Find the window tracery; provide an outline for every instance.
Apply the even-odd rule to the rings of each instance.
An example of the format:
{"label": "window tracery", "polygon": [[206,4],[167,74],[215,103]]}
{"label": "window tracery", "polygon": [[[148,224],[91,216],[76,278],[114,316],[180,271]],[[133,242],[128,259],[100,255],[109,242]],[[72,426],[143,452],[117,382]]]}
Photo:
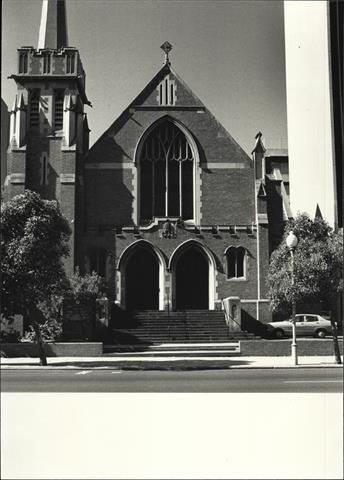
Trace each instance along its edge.
{"label": "window tracery", "polygon": [[179,217],[185,219],[193,219],[193,179],[194,155],[191,147],[185,135],[176,125],[169,121],[165,121],[159,125],[149,134],[142,147],[140,159],[140,215],[141,221],[148,220],[158,216],[163,217]]}

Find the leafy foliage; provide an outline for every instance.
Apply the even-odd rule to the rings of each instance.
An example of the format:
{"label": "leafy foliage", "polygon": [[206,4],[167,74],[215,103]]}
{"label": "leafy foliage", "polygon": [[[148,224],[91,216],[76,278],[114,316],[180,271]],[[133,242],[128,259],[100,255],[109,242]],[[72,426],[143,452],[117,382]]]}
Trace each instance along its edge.
{"label": "leafy foliage", "polygon": [[[62,320],[49,317],[40,325],[40,329],[41,335],[43,341],[59,341],[62,337]],[[33,327],[30,324],[28,332],[26,330],[23,340],[26,341],[37,342],[37,335]]]}
{"label": "leafy foliage", "polygon": [[[47,321],[48,310],[52,308],[55,296],[59,296],[68,287],[68,283],[62,262],[63,257],[69,254],[68,241],[70,234],[70,228],[67,221],[63,216],[56,202],[44,200],[36,193],[27,190],[22,194],[3,204],[1,211],[2,237],[1,247],[2,301],[2,310],[5,315],[11,315],[12,312],[21,313],[30,321],[43,323]],[[37,308],[41,314],[37,314]]]}
{"label": "leafy foliage", "polygon": [[70,279],[70,287],[68,295],[75,303],[93,304],[96,299],[100,294],[106,290],[106,286],[103,278],[99,276],[96,272],[92,272],[91,274],[81,275],[78,266],[73,274]]}
{"label": "leafy foliage", "polygon": [[6,330],[4,329],[0,329],[0,342],[3,343],[16,343],[20,341],[20,333],[16,330],[12,328],[7,328]]}
{"label": "leafy foliage", "polygon": [[81,320],[82,337],[87,339],[89,335],[94,336],[94,325],[93,320],[96,313],[97,298],[101,297],[101,294],[106,291],[106,287],[104,279],[95,272],[81,276],[78,266],[70,279],[70,288],[65,298],[69,302],[76,306]]}
{"label": "leafy foliage", "polygon": [[[268,278],[268,288],[272,310],[277,311],[282,311],[290,313],[290,309],[292,301],[296,303],[318,301],[334,301],[339,292],[343,291],[342,268],[343,246],[343,237],[339,234],[334,232],[327,222],[320,218],[311,219],[308,215],[303,213],[298,215],[295,219],[289,221],[286,226],[284,236],[281,243],[271,256]],[[298,237],[298,244],[294,253],[294,286],[291,280],[291,254],[285,241],[290,230]]]}

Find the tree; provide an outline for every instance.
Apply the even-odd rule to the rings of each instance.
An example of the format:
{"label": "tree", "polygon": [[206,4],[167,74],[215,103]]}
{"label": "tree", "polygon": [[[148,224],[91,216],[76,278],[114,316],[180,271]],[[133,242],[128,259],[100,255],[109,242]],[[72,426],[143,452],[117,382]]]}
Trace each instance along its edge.
{"label": "tree", "polygon": [[6,317],[16,313],[23,314],[26,324],[33,328],[38,346],[40,360],[42,365],[47,365],[42,336],[42,325],[46,325],[44,330],[54,318],[49,316],[49,312],[54,308],[54,302],[58,304],[63,291],[69,287],[62,260],[69,254],[68,240],[71,232],[68,222],[62,214],[56,201],[43,200],[37,193],[27,190],[22,194],[18,195],[11,200],[3,204],[1,211],[2,238],[1,248],[2,311]]}
{"label": "tree", "polygon": [[[74,274],[70,278],[70,286],[66,298],[67,299],[72,302],[78,307],[79,314],[81,321],[82,334],[84,338],[87,336],[87,325],[90,320],[90,313],[94,320],[96,307],[96,302],[102,293],[106,291],[106,285],[102,277],[100,277],[95,271],[90,274],[81,275],[78,267],[77,267]],[[91,335],[94,336],[94,330]],[[93,324],[90,328],[94,328]]]}
{"label": "tree", "polygon": [[[268,278],[268,289],[272,310],[290,314],[292,301],[298,304],[320,302],[327,306],[334,312],[337,299],[343,290],[343,274],[342,269],[343,247],[343,236],[333,231],[326,221],[318,217],[313,220],[304,212],[288,222],[285,228],[284,236],[281,243],[271,256]],[[294,253],[294,286],[291,281],[291,263],[290,252],[286,245],[286,237],[291,229],[298,238],[298,244]]]}

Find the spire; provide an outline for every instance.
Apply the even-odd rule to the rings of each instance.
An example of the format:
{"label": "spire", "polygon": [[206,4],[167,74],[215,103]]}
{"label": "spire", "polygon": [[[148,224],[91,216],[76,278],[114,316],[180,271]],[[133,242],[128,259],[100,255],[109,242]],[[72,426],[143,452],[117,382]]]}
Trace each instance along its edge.
{"label": "spire", "polygon": [[38,44],[38,49],[42,49],[46,48],[57,49],[68,46],[67,24],[66,17],[66,8],[64,0],[43,0]]}
{"label": "spire", "polygon": [[251,151],[252,155],[254,153],[260,152],[258,153],[265,153],[266,150],[263,143],[262,138],[262,133],[259,131],[256,135],[255,137],[256,141],[255,146],[252,152]]}
{"label": "spire", "polygon": [[324,219],[323,218],[321,211],[321,210],[318,203],[317,204],[316,206],[315,219],[317,218],[320,219]]}

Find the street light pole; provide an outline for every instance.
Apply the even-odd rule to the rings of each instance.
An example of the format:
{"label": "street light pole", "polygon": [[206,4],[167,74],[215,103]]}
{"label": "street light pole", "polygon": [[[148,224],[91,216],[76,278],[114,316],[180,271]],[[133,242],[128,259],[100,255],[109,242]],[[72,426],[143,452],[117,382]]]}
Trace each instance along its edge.
{"label": "street light pole", "polygon": [[[292,303],[292,337],[291,352],[294,365],[298,365],[297,345],[296,334],[296,303],[293,296]],[[290,248],[291,258],[291,275],[292,273],[291,282],[292,286],[294,286],[294,250]]]}
{"label": "street light pole", "polygon": [[[296,334],[296,304],[294,294],[292,297],[292,338],[291,353],[293,362],[295,366],[298,365],[297,345]],[[298,240],[295,234],[291,230],[286,239],[286,243],[291,255],[291,284],[293,288],[295,281],[294,274],[294,252],[296,247],[298,243]]]}

